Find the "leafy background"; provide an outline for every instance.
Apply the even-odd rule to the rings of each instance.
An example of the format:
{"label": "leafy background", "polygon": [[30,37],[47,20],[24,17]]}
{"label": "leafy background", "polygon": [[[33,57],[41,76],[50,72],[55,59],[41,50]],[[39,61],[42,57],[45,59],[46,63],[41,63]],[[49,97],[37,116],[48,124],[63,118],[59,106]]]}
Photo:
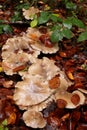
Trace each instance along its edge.
{"label": "leafy background", "polygon": [[[37,0],[25,0],[21,1],[13,0],[15,1],[7,0],[5,2],[5,3],[0,5],[0,8],[5,10],[10,1],[11,2],[15,5],[13,7],[13,14],[10,19],[9,22],[8,21],[0,20],[0,34],[5,33],[11,33],[12,31],[12,29],[10,25],[2,24],[4,23],[25,23],[32,27],[34,27],[42,25],[47,26],[52,30],[51,41],[54,42],[58,42],[63,40],[64,38],[71,39],[75,37],[77,40],[77,42],[81,42],[87,40],[87,9],[86,2],[83,0],[81,0],[78,2],[66,0],[50,0],[52,1],[46,0],[41,0],[43,1]],[[28,8],[32,6],[39,8],[39,9],[42,8],[42,10],[39,15],[37,18],[37,16],[32,19],[31,22],[29,19],[29,21],[24,18],[22,14],[22,8],[28,9]],[[17,3],[15,4],[13,3]],[[74,30],[76,31],[73,31]]]}

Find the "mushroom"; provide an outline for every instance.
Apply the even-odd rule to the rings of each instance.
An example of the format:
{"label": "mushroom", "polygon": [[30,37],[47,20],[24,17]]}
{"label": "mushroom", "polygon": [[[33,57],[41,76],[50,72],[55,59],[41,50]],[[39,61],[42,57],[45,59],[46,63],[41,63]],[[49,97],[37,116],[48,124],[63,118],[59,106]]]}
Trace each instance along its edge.
{"label": "mushroom", "polygon": [[3,70],[7,73],[5,74],[12,75],[17,72],[15,71],[14,73],[14,69],[19,67],[19,71],[21,67],[21,70],[23,66],[23,70],[25,68],[27,63],[32,62],[32,59],[34,59],[33,57],[37,58],[36,57],[41,53],[38,51],[33,50],[31,46],[29,45],[29,41],[23,37],[12,37],[14,38],[10,38],[5,42],[7,43],[3,46],[2,51],[2,60],[3,58],[2,64]]}
{"label": "mushroom", "polygon": [[[46,46],[41,42],[39,38],[40,38],[40,37],[43,33],[40,32],[38,28],[33,28],[29,27],[28,30],[27,30],[25,35],[29,38],[32,48],[41,52],[45,54],[50,54],[55,53],[59,50],[58,43],[53,44],[53,46],[51,48]],[[47,33],[50,37],[51,33],[49,29],[48,30],[47,28]]]}
{"label": "mushroom", "polygon": [[16,90],[15,90],[13,98],[15,102],[18,106],[22,106],[22,109],[24,105],[24,109],[26,107],[35,105],[40,103],[44,101],[50,96],[53,91],[53,89],[52,91],[49,87],[49,85],[46,81],[45,83],[43,82],[39,79],[37,78],[39,77],[31,77],[29,80],[29,78],[23,81],[18,82],[15,87],[16,87]]}
{"label": "mushroom", "polygon": [[49,80],[53,78],[54,77],[56,77],[54,76],[60,73],[60,68],[59,68],[55,65],[55,61],[48,59],[50,58],[43,57],[43,59],[36,59],[32,61],[34,61],[30,67],[29,68],[27,72],[19,72],[19,74],[24,78],[22,79],[27,78],[31,77],[30,76],[30,75],[35,76],[37,75],[38,77],[44,80],[44,82]]}
{"label": "mushroom", "polygon": [[55,94],[55,101],[58,101],[60,99],[66,101],[66,106],[64,107],[71,109],[73,109],[82,104],[84,104],[85,100],[85,98],[84,94],[83,94],[79,91],[77,90],[72,93],[70,93],[66,91],[63,89],[59,89]]}
{"label": "mushroom", "polygon": [[32,6],[33,7],[31,7],[28,9],[23,9],[25,8],[22,9],[23,13],[23,16],[26,17],[24,18],[28,20],[31,19],[32,20],[36,14],[37,14],[41,11],[39,9]]}
{"label": "mushroom", "polygon": [[[21,67],[21,71],[22,70],[26,68],[26,65],[29,61],[30,63],[29,59],[28,54],[24,53],[16,53],[18,54],[12,53],[14,54],[10,55],[10,57],[4,60],[3,59],[2,65],[4,72],[8,75],[12,75],[16,73],[18,72],[16,71],[19,71]],[[17,68],[18,68],[18,69],[17,70]]]}
{"label": "mushroom", "polygon": [[40,112],[35,111],[31,111],[27,110],[28,111],[25,111],[23,115],[23,119],[26,125],[33,128],[42,128],[46,126],[46,121],[43,117],[42,113]]}
{"label": "mushroom", "polygon": [[[48,47],[43,44],[43,39],[39,40],[41,39],[44,33],[39,30],[39,28],[33,28],[29,27],[25,33],[22,33],[22,35],[18,37],[18,36],[13,37],[8,39],[2,49],[2,59],[3,59],[2,63],[2,67],[4,71],[7,75],[19,74],[22,78],[22,81],[17,82],[15,86],[15,92],[14,90],[13,101],[14,99],[16,105],[18,105],[21,110],[25,110],[25,111],[23,115],[23,119],[26,125],[30,127],[37,128],[42,128],[46,125],[46,121],[43,117],[43,115],[41,112],[43,109],[47,107],[50,102],[54,100],[60,108],[68,108],[73,109],[82,104],[84,104],[85,100],[85,96],[83,95],[87,93],[85,90],[81,89],[76,90],[71,93],[67,92],[67,88],[73,84],[67,77],[64,71],[59,68],[59,67],[55,65],[55,61],[46,57],[39,59],[39,57],[38,57],[40,53],[41,52],[45,54],[49,54],[56,53],[59,49],[58,45],[56,42],[52,47]],[[47,36],[51,34],[50,30],[48,28],[46,32],[45,32]],[[23,11],[25,11],[24,8]],[[35,12],[38,13],[38,11]]]}
{"label": "mushroom", "polygon": [[34,51],[36,50],[32,49],[31,45],[30,47],[29,39],[25,38],[27,37],[21,36],[20,37],[16,37],[10,38],[6,41],[5,45],[2,47],[2,58],[5,59],[9,58],[11,55],[11,54],[15,53],[16,54],[19,52],[26,52],[28,55],[31,54],[35,57],[36,57],[41,53],[38,51]]}

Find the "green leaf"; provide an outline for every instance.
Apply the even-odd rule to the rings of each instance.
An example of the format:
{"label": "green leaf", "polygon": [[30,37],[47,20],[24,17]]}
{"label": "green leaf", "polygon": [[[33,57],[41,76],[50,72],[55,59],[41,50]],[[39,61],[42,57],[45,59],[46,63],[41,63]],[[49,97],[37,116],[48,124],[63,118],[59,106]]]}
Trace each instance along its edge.
{"label": "green leaf", "polygon": [[38,19],[38,24],[43,24],[47,22],[48,22],[48,21],[50,17],[50,13],[48,12],[43,11],[43,12],[40,13],[40,17]]}
{"label": "green leaf", "polygon": [[5,119],[2,123],[3,126],[6,126],[7,124],[7,119]]}
{"label": "green leaf", "polygon": [[0,126],[0,130],[4,130],[3,126],[1,124]]}
{"label": "green leaf", "polygon": [[4,20],[0,20],[0,23],[6,22]]}
{"label": "green leaf", "polygon": [[28,9],[30,6],[28,2],[20,4],[18,4],[15,8],[16,10],[20,10],[24,8],[24,9]]}
{"label": "green leaf", "polygon": [[7,125],[7,119],[5,119],[0,125],[0,130],[8,130]]}
{"label": "green leaf", "polygon": [[36,26],[37,26],[38,21],[36,20],[38,19],[33,19],[35,20],[31,21],[30,25],[32,28]]}
{"label": "green leaf", "polygon": [[62,28],[62,25],[60,24],[56,25],[54,25],[51,29],[52,31],[59,30],[59,32]]}
{"label": "green leaf", "polygon": [[58,18],[58,15],[56,14],[52,14],[51,13],[50,18],[53,22],[57,22]]}
{"label": "green leaf", "polygon": [[8,33],[12,33],[13,30],[12,29],[10,25],[5,24],[1,24],[0,27],[0,34],[5,33],[3,32]]}
{"label": "green leaf", "polygon": [[11,19],[11,22],[19,21],[22,20],[21,15],[22,14],[18,11],[15,11],[14,14]]}
{"label": "green leaf", "polygon": [[4,27],[2,23],[0,26],[0,34],[4,33],[3,32],[3,27]]}
{"label": "green leaf", "polygon": [[72,25],[74,25],[81,28],[85,28],[85,26],[83,22],[79,19],[75,17],[69,17],[71,18],[67,18],[71,21]]}
{"label": "green leaf", "polygon": [[0,34],[4,33],[3,32],[3,29],[1,27],[0,29]]}
{"label": "green leaf", "polygon": [[72,27],[72,23],[69,21],[71,20],[65,19],[63,22],[64,27],[68,28],[69,29],[73,28]]}
{"label": "green leaf", "polygon": [[9,130],[6,126],[4,129],[5,130]]}
{"label": "green leaf", "polygon": [[9,130],[7,127],[1,126],[0,125],[0,130]]}
{"label": "green leaf", "polygon": [[72,34],[71,30],[70,30],[66,28],[62,30],[62,32],[65,38],[66,37],[68,39],[72,38]]}
{"label": "green leaf", "polygon": [[79,35],[79,36],[77,40],[79,42],[81,42],[87,40],[87,31],[83,32]]}
{"label": "green leaf", "polygon": [[3,27],[3,31],[7,33],[12,33],[13,30],[12,29],[10,25],[4,25]]}
{"label": "green leaf", "polygon": [[57,42],[62,40],[63,38],[63,33],[60,31],[57,30],[53,31],[52,36],[51,34],[51,38],[50,36],[52,42]]}
{"label": "green leaf", "polygon": [[63,21],[63,19],[59,17],[57,17],[57,21],[60,23],[64,22]]}
{"label": "green leaf", "polygon": [[66,8],[71,10],[75,10],[77,8],[76,4],[75,4],[72,2],[67,2],[66,4]]}

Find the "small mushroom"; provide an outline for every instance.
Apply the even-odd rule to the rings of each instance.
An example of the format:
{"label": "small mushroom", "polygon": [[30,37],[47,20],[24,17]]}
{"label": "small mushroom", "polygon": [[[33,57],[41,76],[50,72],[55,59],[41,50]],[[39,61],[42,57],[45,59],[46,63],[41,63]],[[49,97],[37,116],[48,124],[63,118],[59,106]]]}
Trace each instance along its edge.
{"label": "small mushroom", "polygon": [[46,121],[43,117],[42,113],[40,112],[35,111],[31,111],[27,110],[28,111],[25,111],[23,115],[23,119],[26,125],[33,128],[42,128],[46,126]]}
{"label": "small mushroom", "polygon": [[33,7],[31,7],[28,9],[24,9],[23,7],[22,11],[23,9],[23,16],[26,17],[24,18],[28,20],[31,19],[32,20],[36,14],[37,14],[41,11],[39,9],[32,6]]}
{"label": "small mushroom", "polygon": [[66,103],[65,107],[68,108],[73,109],[82,104],[84,104],[85,100],[85,96],[80,92],[77,90],[72,93],[70,93],[66,91],[65,91],[62,89],[60,89],[60,91],[59,89],[57,93],[56,91],[55,98],[56,101],[60,99],[65,101]]}
{"label": "small mushroom", "polygon": [[[4,71],[7,75],[12,75],[18,72],[14,71],[14,69],[21,66],[22,64],[22,66],[25,65],[26,65],[27,62],[29,62],[29,58],[28,54],[24,53],[16,53],[18,54],[12,53],[14,54],[10,55],[10,57],[4,60],[3,59],[2,66],[2,67]],[[25,67],[26,67],[27,66],[25,66]],[[24,68],[23,67],[23,69],[24,69]]]}

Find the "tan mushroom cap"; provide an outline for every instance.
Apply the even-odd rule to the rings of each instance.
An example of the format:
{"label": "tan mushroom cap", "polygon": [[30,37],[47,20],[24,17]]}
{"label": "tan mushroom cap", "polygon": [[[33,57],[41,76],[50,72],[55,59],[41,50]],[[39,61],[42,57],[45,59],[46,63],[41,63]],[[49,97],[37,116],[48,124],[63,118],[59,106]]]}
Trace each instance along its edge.
{"label": "tan mushroom cap", "polygon": [[5,44],[2,48],[2,58],[5,59],[9,58],[11,55],[11,54],[20,52],[24,52],[25,49],[25,51],[28,55],[31,54],[32,54],[32,56],[36,57],[41,53],[38,51],[34,51],[36,50],[32,49],[31,45],[30,47],[29,39],[25,38],[27,37],[22,36],[18,37],[16,36],[12,38],[10,38],[8,39]]}
{"label": "tan mushroom cap", "polygon": [[32,64],[29,68],[27,72],[19,72],[19,74],[23,77],[21,78],[25,79],[30,77],[30,75],[35,76],[36,76],[44,81],[44,82],[49,80],[56,76],[56,75],[60,73],[60,68],[55,65],[55,61],[48,59],[50,58],[43,57],[43,59],[33,59],[33,63]]}
{"label": "tan mushroom cap", "polygon": [[46,121],[43,117],[42,113],[40,112],[35,111],[31,111],[27,110],[28,111],[25,111],[23,115],[23,119],[26,125],[33,128],[42,128],[46,126]]}
{"label": "tan mushroom cap", "polygon": [[51,48],[47,47],[43,44],[41,42],[37,43],[37,41],[35,44],[31,44],[32,48],[41,52],[45,54],[50,54],[55,53],[59,50],[58,43],[57,43],[52,47]]}
{"label": "tan mushroom cap", "polygon": [[39,30],[39,28],[35,28],[29,27],[28,28],[24,34],[23,36],[27,38],[30,42],[31,44],[35,44],[35,42],[39,42],[39,38],[42,34]]}
{"label": "tan mushroom cap", "polygon": [[18,72],[14,72],[14,69],[17,67],[19,67],[26,64],[28,61],[29,63],[29,59],[28,54],[24,53],[16,53],[18,54],[12,53],[9,58],[8,58],[4,60],[3,59],[2,65],[4,72],[8,75],[12,75]]}
{"label": "tan mushroom cap", "polygon": [[86,89],[78,88],[79,91],[85,94],[87,94],[87,90]]}
{"label": "tan mushroom cap", "polygon": [[[57,92],[55,95],[55,101],[59,100],[57,99],[62,99],[66,101],[67,103],[65,107],[71,109],[73,109],[82,104],[84,104],[85,100],[85,96],[79,91],[77,90],[72,93],[70,93],[66,91],[65,91],[62,89],[61,89],[58,91]],[[71,97],[75,94],[77,94],[78,95],[80,100],[79,101],[77,105],[76,105],[71,101]]]}
{"label": "tan mushroom cap", "polygon": [[60,88],[66,90],[68,90],[66,89],[74,83],[70,81],[65,74],[65,72],[64,71],[60,71],[59,75],[60,73],[60,78],[59,76],[60,80]]}
{"label": "tan mushroom cap", "polygon": [[[47,107],[54,99],[54,96],[52,92],[52,96],[51,94],[47,99],[40,103],[39,104],[27,107],[27,108],[30,112],[31,110],[34,111],[41,111]],[[21,108],[22,110],[22,107]]]}
{"label": "tan mushroom cap", "polygon": [[22,81],[18,82],[15,87],[16,87],[16,90],[15,90],[13,98],[15,102],[18,106],[24,106],[25,109],[26,106],[30,106],[38,104],[42,102],[48,98],[51,94],[51,93],[54,91],[50,89],[48,84],[46,81],[45,83],[41,81],[41,80],[36,77],[32,77],[32,78]]}
{"label": "tan mushroom cap", "polygon": [[30,110],[35,111],[41,111],[47,107],[50,103],[54,101],[54,96],[52,92],[52,96],[51,94],[47,99],[40,103],[32,106],[24,106],[20,105],[19,108],[22,110],[27,110],[32,111]]}
{"label": "tan mushroom cap", "polygon": [[32,6],[33,7],[31,7],[28,9],[23,9],[25,8],[22,9],[23,13],[23,16],[26,18],[24,19],[30,20],[28,19],[33,19],[35,14],[39,13],[41,11],[39,9]]}
{"label": "tan mushroom cap", "polygon": [[[32,48],[41,52],[45,54],[50,54],[55,53],[59,50],[58,43],[54,44],[53,47],[49,48],[50,47],[47,47],[42,43],[41,42],[39,39],[39,38],[42,34],[39,30],[38,28],[32,28],[30,26],[26,32],[26,35],[29,39],[31,43]],[[51,32],[48,30],[47,34],[48,33],[50,36]]]}
{"label": "tan mushroom cap", "polygon": [[53,77],[59,73],[60,69],[55,65],[55,61],[48,59],[50,58],[43,57],[43,59],[37,59],[35,63],[32,64],[32,65],[28,70],[29,75],[33,75],[33,76],[37,75],[44,79],[45,81],[48,80],[52,79]]}
{"label": "tan mushroom cap", "polygon": [[3,69],[7,75],[12,75],[14,74],[13,69],[19,66],[24,65],[29,62],[32,62],[33,57],[37,58],[36,57],[41,53],[38,51],[33,50],[31,46],[29,45],[29,41],[24,37],[12,37],[14,38],[10,38],[5,42],[7,43],[3,46],[2,51],[2,60],[3,58],[2,65]]}

